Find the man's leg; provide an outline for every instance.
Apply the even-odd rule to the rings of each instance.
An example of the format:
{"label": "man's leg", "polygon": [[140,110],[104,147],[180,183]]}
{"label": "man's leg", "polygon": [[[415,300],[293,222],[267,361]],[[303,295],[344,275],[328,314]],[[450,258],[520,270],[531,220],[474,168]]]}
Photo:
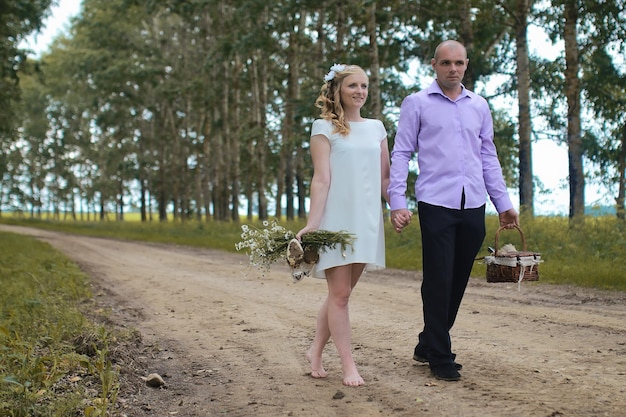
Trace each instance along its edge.
{"label": "man's leg", "polygon": [[456,221],[455,210],[430,205],[419,202],[419,218],[422,235],[423,255],[423,281],[421,290],[423,303],[424,329],[419,339],[426,346],[426,353],[432,369],[441,365],[453,365],[453,360],[448,329],[453,270],[456,227]]}
{"label": "man's leg", "polygon": [[462,218],[462,222],[457,227],[455,252],[451,294],[448,316],[448,330],[450,330],[454,324],[476,257],[485,238],[485,206],[475,209],[467,209],[461,210],[459,214]]}

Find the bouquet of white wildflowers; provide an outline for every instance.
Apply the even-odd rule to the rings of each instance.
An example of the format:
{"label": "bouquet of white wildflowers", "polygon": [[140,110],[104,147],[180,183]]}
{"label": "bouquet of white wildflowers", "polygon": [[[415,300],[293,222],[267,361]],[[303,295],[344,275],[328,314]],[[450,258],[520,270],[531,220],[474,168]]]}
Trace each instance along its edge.
{"label": "bouquet of white wildflowers", "polygon": [[312,268],[319,259],[319,253],[340,244],[343,253],[354,241],[355,237],[351,234],[344,231],[334,232],[323,230],[318,230],[304,234],[301,242],[295,238],[295,233],[283,227],[275,219],[270,222],[265,220],[261,229],[248,225],[242,225],[241,241],[235,245],[237,250],[247,250],[251,264],[265,271],[269,270],[271,265],[281,259],[285,259],[291,268],[294,282],[300,281],[304,276],[308,276]]}

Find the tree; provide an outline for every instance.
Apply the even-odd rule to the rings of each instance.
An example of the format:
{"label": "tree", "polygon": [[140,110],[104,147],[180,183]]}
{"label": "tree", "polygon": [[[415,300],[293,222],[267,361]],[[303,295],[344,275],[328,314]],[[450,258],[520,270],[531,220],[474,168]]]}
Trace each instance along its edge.
{"label": "tree", "polygon": [[[584,193],[586,178],[593,175],[589,172],[585,172],[583,165],[585,157],[589,158],[588,149],[598,147],[593,131],[598,121],[601,126],[604,121],[598,120],[583,124],[583,105],[589,103],[597,110],[598,88],[593,92],[587,90],[592,84],[582,82],[588,72],[588,77],[597,77],[598,67],[591,62],[599,58],[598,65],[603,61],[596,51],[612,43],[616,50],[623,53],[626,18],[623,2],[613,0],[600,3],[594,1],[576,0],[553,1],[552,6],[541,13],[545,26],[553,42],[562,37],[565,47],[565,60],[552,63],[545,63],[544,68],[554,73],[548,75],[544,70],[540,76],[546,77],[542,80],[543,87],[552,91],[557,99],[544,112],[551,126],[558,131],[564,130],[568,151],[570,198],[569,217],[575,220],[583,218],[585,205]],[[564,95],[567,108],[565,119],[560,116],[558,101]],[[562,72],[561,82],[556,80],[554,72]]]}
{"label": "tree", "polygon": [[[527,26],[538,14],[554,41],[565,37],[565,3],[554,1],[547,10],[538,10],[533,0],[484,0],[442,1],[433,9],[432,2],[303,0],[289,2],[168,0],[144,2],[137,0],[84,0],[82,15],[75,20],[69,37],[60,39],[38,65],[42,69],[45,82],[29,86],[29,119],[22,124],[21,143],[30,143],[29,153],[17,148],[15,137],[2,141],[0,201],[20,206],[48,207],[74,215],[76,202],[98,211],[104,220],[112,210],[121,221],[129,204],[139,204],[143,220],[151,220],[153,204],[162,222],[172,211],[177,222],[191,218],[224,221],[239,221],[240,199],[247,202],[247,217],[268,218],[275,203],[274,215],[280,217],[284,211],[290,219],[305,216],[305,204],[312,171],[307,141],[311,122],[318,116],[314,103],[324,74],[332,63],[355,63],[370,72],[370,97],[363,114],[382,119],[388,128],[389,143],[393,144],[395,113],[400,101],[414,88],[401,79],[416,57],[428,65],[435,46],[444,39],[457,38],[467,46],[471,64],[464,83],[468,89],[480,89],[496,75],[509,77],[488,98],[518,96],[517,122],[508,109],[493,108],[496,141],[508,185],[519,181],[521,210],[533,211],[531,143],[531,112],[541,110],[560,140],[577,137],[566,129],[576,127],[576,121],[565,117],[565,104],[570,97],[571,109],[591,104],[603,128],[594,131],[579,120],[581,149],[577,152],[600,166],[599,175],[617,184],[620,149],[617,132],[623,107],[612,113],[594,101],[598,96],[607,102],[606,87],[616,94],[620,79],[595,86],[584,74],[609,70],[610,65],[591,67],[602,56],[593,54],[606,40],[622,48],[624,23],[619,1],[597,2],[578,0],[578,11],[568,21],[583,54],[546,62],[528,54]],[[583,76],[578,96],[566,94],[566,80],[578,74]],[[54,181],[40,183],[46,171]],[[45,134],[33,128],[47,123]],[[50,201],[37,201],[47,194]]]}
{"label": "tree", "polygon": [[565,45],[565,78],[567,105],[567,135],[569,170],[570,199],[569,208],[569,215],[571,219],[581,218],[584,214],[584,193],[585,181],[583,167],[583,153],[581,129],[581,96],[579,70],[579,46],[577,36],[577,28],[579,16],[579,10],[578,0],[564,0],[564,28],[563,37]]}
{"label": "tree", "polygon": [[19,164],[19,152],[12,146],[16,138],[20,119],[17,107],[20,99],[19,76],[20,72],[34,72],[38,70],[36,65],[26,67],[27,57],[27,51],[17,47],[23,39],[32,33],[41,29],[43,21],[48,14],[52,0],[35,0],[27,2],[17,2],[9,0],[0,0],[0,206],[8,202],[12,194],[17,193],[19,198],[19,189],[16,185],[15,170]]}
{"label": "tree", "polygon": [[19,79],[19,72],[24,70],[23,66],[26,61],[28,51],[18,48],[19,43],[30,34],[41,29],[43,20],[47,17],[52,0],[36,0],[25,2],[18,2],[7,0],[0,0],[0,136],[10,135],[14,126],[13,121],[16,120],[14,106],[19,97],[18,83]]}
{"label": "tree", "polygon": [[625,219],[626,172],[626,75],[619,72],[616,67],[613,54],[608,52],[606,44],[602,44],[590,54],[589,59],[584,60],[585,69],[582,84],[587,94],[595,119],[600,122],[593,130],[587,133],[583,139],[586,156],[599,168],[596,177],[605,184],[617,184],[615,200],[617,217],[621,219]]}
{"label": "tree", "polygon": [[530,69],[528,45],[528,16],[533,4],[533,0],[516,0],[516,7],[511,16],[514,23],[516,50],[516,67],[518,110],[519,164],[519,178],[520,212],[534,216],[534,186],[533,182],[531,132],[532,132],[531,117],[530,86]]}

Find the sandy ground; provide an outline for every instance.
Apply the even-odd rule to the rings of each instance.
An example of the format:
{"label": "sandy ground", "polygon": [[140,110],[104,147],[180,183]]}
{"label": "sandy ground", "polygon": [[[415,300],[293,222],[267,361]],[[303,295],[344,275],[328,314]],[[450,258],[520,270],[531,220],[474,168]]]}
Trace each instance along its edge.
{"label": "sandy ground", "polygon": [[[216,251],[74,236],[33,229],[0,226],[2,230],[33,235],[49,243],[76,263],[93,279],[96,302],[110,310],[110,319],[121,326],[137,329],[143,337],[132,366],[123,373],[128,386],[120,391],[120,416],[437,416],[499,417],[514,416],[626,416],[626,294],[536,283],[523,283],[519,292],[516,284],[488,283],[481,277],[471,279],[452,337],[458,363],[463,363],[462,379],[456,383],[433,380],[427,367],[412,361],[412,352],[421,323],[420,273],[394,270],[366,274],[353,293],[351,304],[355,358],[367,386],[352,389],[342,385],[340,363],[332,344],[327,345],[325,365],[330,374],[326,380],[312,379],[304,355],[312,339],[316,314],[326,292],[325,281],[307,278],[295,285],[286,266],[276,265],[266,277],[246,268],[247,256]],[[144,386],[141,377],[155,371],[166,380],[166,388],[156,389]]]}

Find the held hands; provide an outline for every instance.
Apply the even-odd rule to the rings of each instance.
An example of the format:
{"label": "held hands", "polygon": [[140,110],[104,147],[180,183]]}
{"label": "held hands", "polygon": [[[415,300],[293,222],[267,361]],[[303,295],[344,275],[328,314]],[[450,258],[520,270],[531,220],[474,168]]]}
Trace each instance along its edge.
{"label": "held hands", "polygon": [[[390,217],[391,223],[397,233],[401,233],[403,228],[410,224],[413,213],[406,209],[391,210],[391,215]],[[519,215],[515,209],[511,209],[499,214],[500,226],[504,227],[508,229],[519,225]]]}
{"label": "held hands", "polygon": [[390,218],[391,223],[397,233],[401,233],[403,228],[407,226],[411,223],[411,220],[413,213],[406,209],[400,209],[396,210],[392,210]]}
{"label": "held hands", "polygon": [[[410,224],[413,213],[406,209],[399,209],[397,210],[393,210],[390,217],[391,223],[397,233],[401,233],[403,228]],[[499,214],[500,227],[501,226],[509,229],[519,225],[519,215],[515,209],[511,209]]]}
{"label": "held hands", "polygon": [[516,227],[514,226],[519,226],[519,215],[515,209],[510,209],[506,211],[499,214],[499,218],[500,226],[509,229]]}

